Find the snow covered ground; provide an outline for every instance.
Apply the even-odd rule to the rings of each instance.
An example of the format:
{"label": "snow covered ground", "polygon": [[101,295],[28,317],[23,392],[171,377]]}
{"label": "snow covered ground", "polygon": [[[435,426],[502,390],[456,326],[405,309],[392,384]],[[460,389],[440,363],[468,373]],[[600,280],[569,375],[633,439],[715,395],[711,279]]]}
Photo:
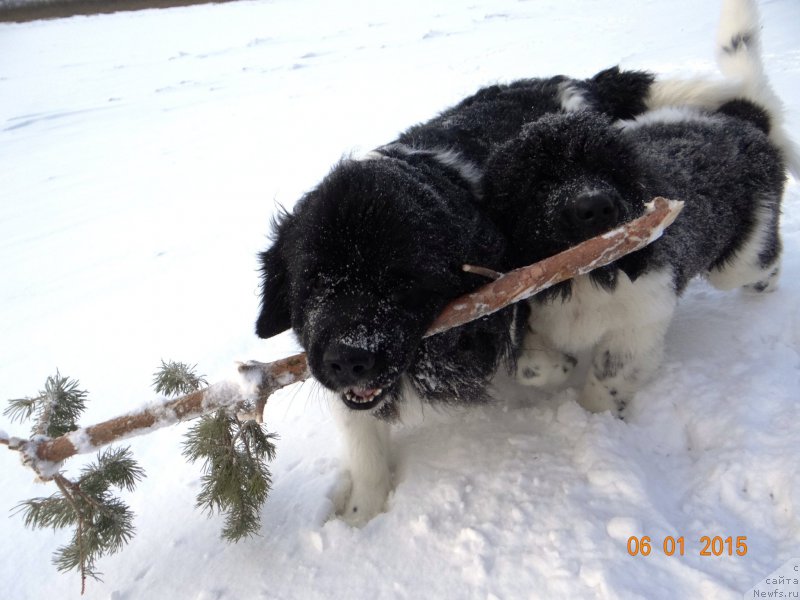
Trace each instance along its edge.
{"label": "snow covered ground", "polygon": [[[489,82],[559,73],[584,76],[616,63],[678,75],[711,71],[718,2],[689,0],[502,0],[374,2],[264,0],[0,26],[0,399],[34,394],[55,369],[79,379],[92,398],[86,424],[123,413],[153,399],[150,378],[162,358],[195,362],[211,381],[227,377],[236,359],[272,360],[297,350],[288,334],[265,343],[251,333],[258,303],[255,253],[266,245],[269,216],[315,184],[343,153],[368,150]],[[642,392],[628,422],[586,413],[575,403],[575,390],[522,400],[516,390],[499,406],[466,413],[434,414],[396,434],[396,488],[387,511],[359,530],[330,518],[340,473],[339,443],[322,394],[311,382],[273,396],[265,420],[280,436],[272,494],[264,509],[261,536],[232,546],[219,541],[220,522],[192,510],[200,472],[180,457],[182,425],[131,441],[131,447],[149,476],[128,499],[137,516],[138,534],[126,550],[99,563],[105,582],[90,582],[86,598],[286,599],[377,598],[742,598],[745,591],[800,550],[800,186],[790,182],[784,212],[785,263],[782,288],[767,298],[717,292],[700,281],[690,287],[668,337],[667,362],[658,378]],[[80,578],[56,573],[49,557],[66,535],[24,529],[19,517],[0,518],[0,587],[5,598],[77,598]],[[795,0],[762,1],[766,68],[787,106],[792,135],[800,139],[800,4]],[[1,450],[0,511],[7,513],[22,499],[52,493],[19,466],[17,455]],[[747,555],[700,556],[700,536],[747,536]],[[630,535],[650,535],[656,548],[649,557],[630,557],[625,547]],[[685,556],[664,556],[661,539],[684,536]],[[27,429],[0,416],[0,428],[21,435]]]}

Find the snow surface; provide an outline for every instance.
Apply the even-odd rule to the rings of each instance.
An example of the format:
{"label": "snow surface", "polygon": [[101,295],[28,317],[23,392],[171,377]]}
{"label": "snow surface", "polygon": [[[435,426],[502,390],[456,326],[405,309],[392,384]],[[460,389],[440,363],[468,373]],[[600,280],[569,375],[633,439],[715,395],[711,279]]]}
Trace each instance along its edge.
{"label": "snow surface", "polygon": [[[7,399],[34,394],[54,370],[80,379],[92,399],[86,424],[127,412],[153,399],[149,381],[161,358],[195,362],[211,382],[227,377],[237,359],[273,360],[297,350],[288,334],[264,343],[252,334],[258,303],[255,253],[267,244],[268,221],[279,203],[289,206],[343,154],[370,150],[486,83],[562,72],[581,77],[615,63],[679,75],[711,71],[718,2],[633,0],[501,0],[376,2],[272,0],[0,25],[0,394]],[[219,541],[220,522],[192,510],[201,470],[180,457],[183,424],[129,441],[148,477],[129,498],[139,532],[126,551],[101,561],[104,583],[90,582],[86,598],[240,599],[245,598],[736,598],[800,551],[800,302],[800,188],[790,183],[784,210],[785,259],[782,288],[766,298],[714,291],[701,281],[690,287],[668,336],[666,363],[657,379],[641,393],[628,422],[586,413],[575,403],[575,390],[523,400],[510,386],[501,405],[466,413],[432,414],[395,435],[396,488],[387,511],[359,530],[328,517],[341,489],[339,444],[323,394],[312,382],[291,387],[271,399],[265,421],[280,435],[272,495],[264,509],[261,536],[231,546]],[[8,599],[79,597],[78,575],[59,575],[50,563],[51,552],[68,538],[63,532],[25,530],[18,515],[0,521],[0,586]],[[766,67],[787,108],[792,135],[800,139],[800,4],[795,0],[762,2]],[[0,505],[5,513],[26,498],[53,493],[19,465],[19,456],[0,448],[3,478]],[[702,535],[747,536],[747,556],[700,557]],[[650,557],[629,557],[625,545],[630,535],[649,535],[656,546]],[[685,537],[686,555],[666,557],[659,544],[666,535]],[[25,435],[27,427],[0,420],[10,435]]]}

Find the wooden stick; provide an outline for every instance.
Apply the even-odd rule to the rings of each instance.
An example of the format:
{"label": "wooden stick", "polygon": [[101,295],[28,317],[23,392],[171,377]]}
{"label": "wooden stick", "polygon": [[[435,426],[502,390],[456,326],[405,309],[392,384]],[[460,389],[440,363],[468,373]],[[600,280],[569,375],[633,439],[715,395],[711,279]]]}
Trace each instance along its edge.
{"label": "wooden stick", "polygon": [[[73,455],[92,452],[101,446],[130,437],[139,435],[222,408],[238,408],[253,398],[248,394],[244,393],[241,386],[233,383],[222,382],[172,400],[69,433],[53,439],[33,440],[14,438],[0,439],[0,443],[7,444],[10,448],[24,453],[23,462],[29,463],[43,478],[51,478],[57,471],[57,464]],[[267,397],[279,389],[308,377],[305,355],[300,354],[269,363],[241,363],[238,370],[247,376],[256,371],[260,379],[254,382],[258,391],[255,398],[256,406],[260,405],[262,414]]]}
{"label": "wooden stick", "polygon": [[529,266],[523,267],[510,272],[467,295],[452,301],[442,312],[427,331],[426,336],[430,336],[490,314],[516,302],[526,299],[556,284],[609,264],[627,254],[639,250],[660,237],[664,229],[674,222],[683,207],[683,202],[672,201],[659,197],[648,204],[648,211],[645,215],[609,232],[589,239],[556,255]]}
{"label": "wooden stick", "polygon": [[[238,370],[257,392],[249,393],[240,385],[224,382],[167,402],[66,434],[56,439],[30,440],[0,436],[0,442],[23,453],[23,461],[33,467],[42,477],[50,478],[56,474],[60,462],[76,454],[91,452],[102,446],[121,439],[138,435],[222,408],[240,408],[254,401],[256,418],[260,420],[267,398],[278,389],[309,377],[305,354],[300,354],[269,363],[252,361],[239,364]],[[487,284],[473,293],[460,297],[449,304],[426,332],[427,337],[495,312],[511,304],[530,297],[558,283],[608,264],[655,241],[675,219],[683,206],[682,202],[656,198],[650,205],[645,215],[605,234],[590,239],[561,253],[533,265],[512,271]]]}

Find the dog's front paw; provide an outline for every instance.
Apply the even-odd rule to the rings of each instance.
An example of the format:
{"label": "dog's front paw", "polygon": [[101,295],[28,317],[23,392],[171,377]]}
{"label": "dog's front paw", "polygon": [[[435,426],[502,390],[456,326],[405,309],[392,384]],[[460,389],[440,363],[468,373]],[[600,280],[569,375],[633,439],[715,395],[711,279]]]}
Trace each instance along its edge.
{"label": "dog's front paw", "polygon": [[362,483],[355,482],[351,480],[349,490],[339,495],[335,502],[337,516],[350,525],[356,527],[361,527],[384,510],[391,487],[388,480],[384,482]]}
{"label": "dog's front paw", "polygon": [[384,510],[386,501],[391,488],[391,474],[389,460],[389,443],[390,433],[388,424],[371,415],[349,409],[335,397],[333,404],[333,411],[342,432],[347,449],[347,469],[334,499],[337,515],[351,525],[361,526]]}
{"label": "dog's front paw", "polygon": [[628,399],[620,396],[619,391],[596,380],[590,379],[580,395],[578,400],[579,404],[587,410],[594,413],[609,412],[621,419],[625,419],[625,410],[628,405]]}
{"label": "dog's front paw", "polygon": [[516,375],[518,382],[524,385],[543,387],[559,387],[565,384],[577,364],[577,359],[567,354],[554,350],[538,349],[524,349],[517,362],[517,370]]}

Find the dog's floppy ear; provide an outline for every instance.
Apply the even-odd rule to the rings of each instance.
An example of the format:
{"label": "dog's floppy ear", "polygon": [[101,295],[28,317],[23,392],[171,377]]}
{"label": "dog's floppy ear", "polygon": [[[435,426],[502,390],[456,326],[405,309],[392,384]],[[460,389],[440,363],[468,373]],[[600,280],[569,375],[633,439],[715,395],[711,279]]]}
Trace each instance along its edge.
{"label": "dog's floppy ear", "polygon": [[291,313],[289,299],[289,287],[287,266],[283,254],[283,247],[285,243],[287,231],[291,223],[291,217],[285,214],[280,217],[277,225],[273,224],[273,228],[276,232],[273,245],[264,252],[260,253],[262,283],[261,288],[261,310],[256,322],[256,334],[261,338],[269,338],[291,328]]}
{"label": "dog's floppy ear", "polygon": [[645,112],[647,108],[646,101],[652,84],[655,80],[654,75],[645,71],[621,70],[617,66],[599,72],[588,81],[598,111],[610,116],[615,120],[624,119],[630,119]]}

